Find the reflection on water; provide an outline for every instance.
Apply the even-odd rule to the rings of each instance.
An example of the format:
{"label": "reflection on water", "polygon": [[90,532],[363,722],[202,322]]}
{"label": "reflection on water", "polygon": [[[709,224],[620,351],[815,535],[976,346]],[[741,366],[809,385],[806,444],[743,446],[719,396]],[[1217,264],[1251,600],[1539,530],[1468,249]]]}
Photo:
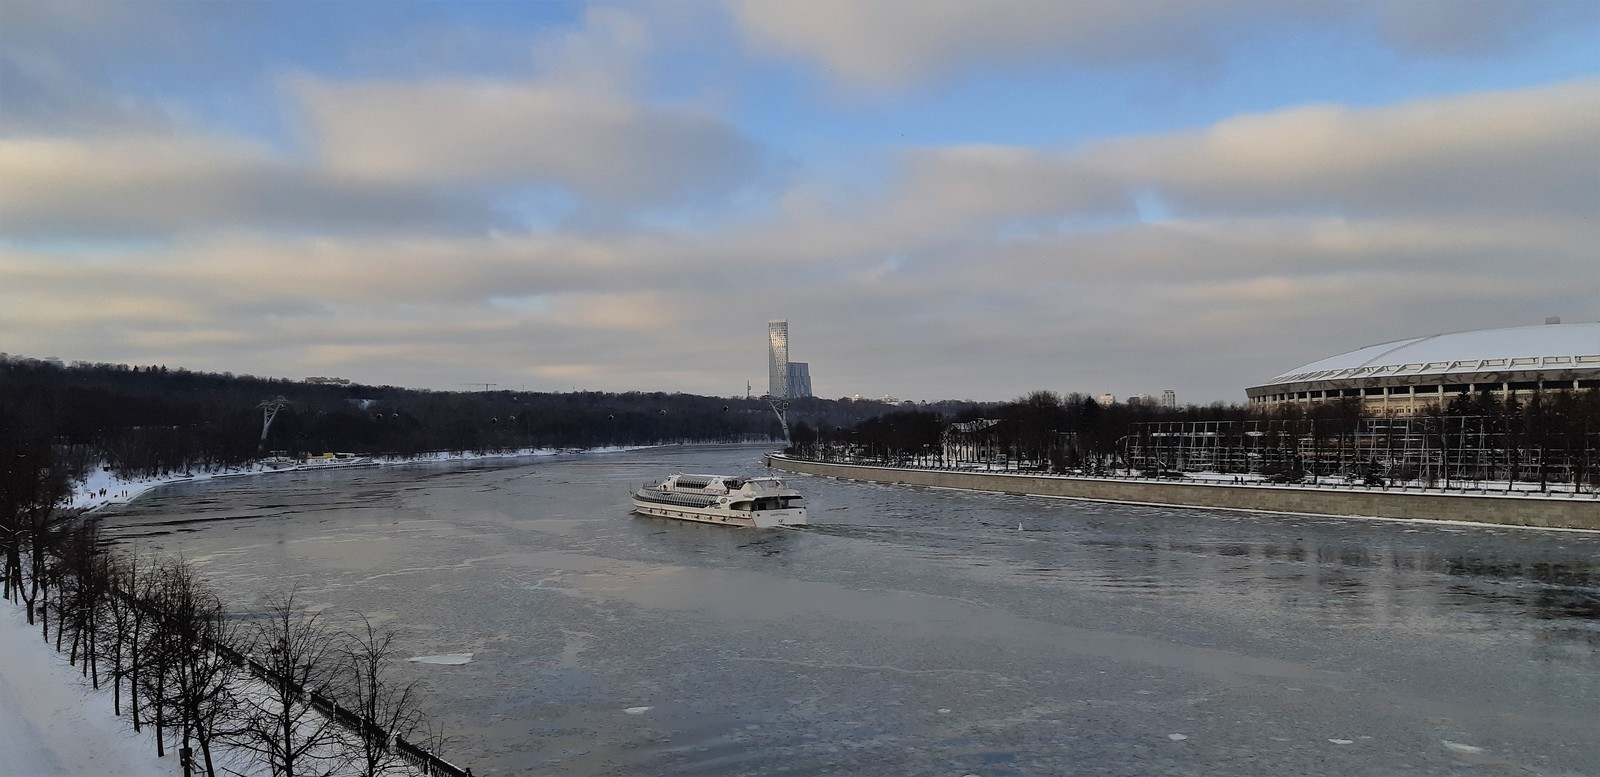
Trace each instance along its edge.
{"label": "reflection on water", "polygon": [[1600,749],[1587,726],[1600,715],[1600,535],[1120,506],[796,478],[817,523],[803,530],[754,531],[631,517],[628,484],[674,471],[758,472],[752,449],[674,449],[511,465],[453,465],[298,474],[180,486],[106,517],[111,536],[124,543],[181,550],[247,614],[260,591],[296,583],[335,620],[358,610],[397,627],[412,655],[474,654],[466,666],[405,665],[401,671],[430,685],[430,706],[462,740],[456,751],[480,775],[542,770],[576,774],[1242,774],[1455,773],[1465,752],[1442,741],[1482,748],[1484,763],[1535,773],[1600,773]]}

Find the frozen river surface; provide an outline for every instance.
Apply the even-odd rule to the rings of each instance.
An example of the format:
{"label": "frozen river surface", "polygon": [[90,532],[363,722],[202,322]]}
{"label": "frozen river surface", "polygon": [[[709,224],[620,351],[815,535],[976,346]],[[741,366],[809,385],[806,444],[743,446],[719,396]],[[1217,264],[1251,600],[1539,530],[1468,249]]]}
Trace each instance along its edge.
{"label": "frozen river surface", "polygon": [[293,586],[335,620],[359,611],[397,628],[408,655],[444,657],[400,667],[428,684],[427,708],[457,739],[446,755],[480,774],[657,775],[1368,775],[1499,774],[1600,775],[1600,535],[1125,506],[792,478],[813,504],[808,530],[739,530],[631,516],[630,487],[675,471],[756,474],[759,449],[687,447],[487,465],[438,465],[292,474],[172,486],[105,517],[120,542],[183,552],[240,612],[258,607],[259,593]]}

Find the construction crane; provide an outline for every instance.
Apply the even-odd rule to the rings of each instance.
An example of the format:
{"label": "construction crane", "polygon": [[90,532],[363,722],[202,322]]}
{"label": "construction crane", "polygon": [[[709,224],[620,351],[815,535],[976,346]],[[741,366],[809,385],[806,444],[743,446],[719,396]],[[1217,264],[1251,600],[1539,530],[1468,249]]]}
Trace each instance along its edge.
{"label": "construction crane", "polygon": [[474,382],[476,383],[463,383],[460,385],[469,386],[483,386],[482,391],[487,391],[492,387],[498,386],[500,384],[494,383]]}

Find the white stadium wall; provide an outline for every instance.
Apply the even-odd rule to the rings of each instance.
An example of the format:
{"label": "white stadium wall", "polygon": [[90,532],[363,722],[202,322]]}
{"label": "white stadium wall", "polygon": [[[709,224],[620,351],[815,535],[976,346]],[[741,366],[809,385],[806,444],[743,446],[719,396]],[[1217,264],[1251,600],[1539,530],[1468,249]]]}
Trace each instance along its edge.
{"label": "white stadium wall", "polygon": [[1369,346],[1301,366],[1246,390],[1250,405],[1263,408],[1317,404],[1359,397],[1368,413],[1412,415],[1431,405],[1447,404],[1455,395],[1488,393],[1498,398],[1600,388],[1600,322],[1516,327],[1432,335]]}

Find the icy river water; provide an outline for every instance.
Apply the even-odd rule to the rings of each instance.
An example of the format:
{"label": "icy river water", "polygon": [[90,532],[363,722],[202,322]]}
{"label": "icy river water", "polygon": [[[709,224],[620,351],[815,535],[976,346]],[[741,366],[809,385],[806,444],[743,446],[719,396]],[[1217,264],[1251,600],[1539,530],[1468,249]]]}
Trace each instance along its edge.
{"label": "icy river water", "polygon": [[407,656],[471,655],[469,663],[402,663],[401,675],[427,683],[426,708],[456,739],[445,755],[481,775],[1366,775],[1501,774],[1600,775],[1600,534],[1124,506],[790,477],[810,501],[813,526],[799,531],[730,529],[631,516],[630,487],[671,472],[760,473],[760,448],[681,447],[487,464],[438,464],[267,476],[169,486],[104,517],[120,544],[182,552],[239,612],[259,608],[260,593],[299,585],[302,597],[342,626],[355,611],[397,628]]}

